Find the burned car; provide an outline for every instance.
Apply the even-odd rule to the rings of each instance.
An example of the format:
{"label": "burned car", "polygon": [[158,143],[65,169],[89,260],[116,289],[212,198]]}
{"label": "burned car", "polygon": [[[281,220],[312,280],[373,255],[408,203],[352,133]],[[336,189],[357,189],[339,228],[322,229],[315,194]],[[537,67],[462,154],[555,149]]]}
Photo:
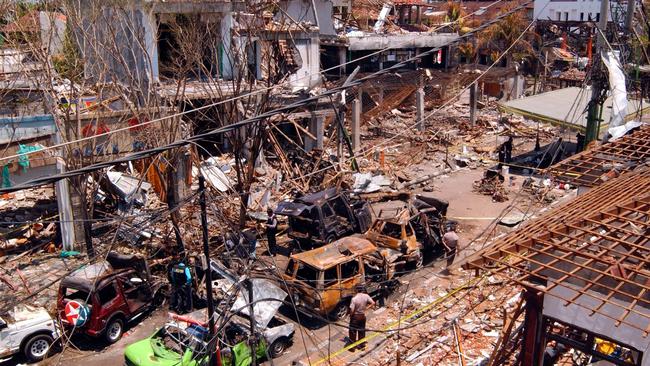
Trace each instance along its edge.
{"label": "burned car", "polygon": [[377,218],[372,226],[363,236],[374,244],[379,247],[388,248],[401,252],[401,259],[416,269],[422,267],[424,258],[423,249],[423,244],[418,241],[413,227],[410,221],[410,216],[408,211],[404,210],[399,214],[389,218]]}
{"label": "burned car", "polygon": [[[149,366],[161,366],[184,365],[189,366],[208,365],[209,356],[214,347],[209,345],[209,334],[207,326],[207,312],[204,308],[184,316],[172,315],[172,320],[149,337],[128,346],[124,353],[126,365]],[[249,282],[253,287],[253,310],[258,341],[255,355],[258,360],[279,357],[291,343],[295,331],[293,323],[276,312],[287,294],[268,280],[254,278]],[[220,301],[217,323],[227,316],[227,323],[221,328],[219,348],[222,365],[251,365],[249,308],[247,298],[248,290],[240,291],[237,283],[224,278],[215,286],[227,286],[228,293],[237,292],[233,302]]]}
{"label": "burned car", "polygon": [[43,308],[26,305],[18,305],[6,314],[0,314],[0,358],[2,358],[22,352],[30,362],[40,361],[48,355],[54,343],[60,336],[60,332],[56,323],[47,311]]}
{"label": "burned car", "polygon": [[295,240],[300,247],[308,249],[330,243],[337,239],[349,234],[366,232],[371,223],[371,215],[368,203],[364,201],[352,202],[346,194],[333,188],[319,192],[305,195],[294,199],[293,202],[285,201],[279,203],[275,214],[288,217],[289,228],[288,233],[289,237]]}
{"label": "burned car", "polygon": [[382,290],[391,291],[397,284],[393,277],[397,267],[402,263],[398,262],[401,252],[387,248],[379,248],[366,239],[359,235],[345,237],[325,246],[308,251],[291,255],[283,276],[284,280],[291,289],[293,302],[299,310],[309,315],[326,316],[335,319],[340,319],[346,317],[350,299],[355,293],[355,286],[359,284],[365,285],[367,292],[372,293]]}
{"label": "burned car", "polygon": [[67,329],[74,329],[92,337],[103,337],[108,343],[115,343],[120,339],[128,322],[145,312],[154,308],[161,303],[164,298],[162,281],[150,275],[147,264],[144,258],[133,255],[122,255],[112,252],[107,255],[106,260],[89,265],[75,271],[61,280],[57,302],[57,312],[63,326]]}

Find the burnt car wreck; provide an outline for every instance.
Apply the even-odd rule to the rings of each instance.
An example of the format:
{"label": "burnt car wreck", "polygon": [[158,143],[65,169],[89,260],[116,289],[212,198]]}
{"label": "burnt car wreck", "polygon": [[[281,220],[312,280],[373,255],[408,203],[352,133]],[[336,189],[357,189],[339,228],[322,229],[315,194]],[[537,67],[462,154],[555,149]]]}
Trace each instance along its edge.
{"label": "burnt car wreck", "polygon": [[346,235],[365,232],[370,226],[372,219],[368,203],[362,200],[352,201],[346,193],[339,191],[335,188],[330,188],[320,192],[309,194],[296,198],[292,201],[284,201],[279,203],[275,213],[288,218],[289,227],[288,236],[294,240],[299,248],[309,249],[330,243]]}

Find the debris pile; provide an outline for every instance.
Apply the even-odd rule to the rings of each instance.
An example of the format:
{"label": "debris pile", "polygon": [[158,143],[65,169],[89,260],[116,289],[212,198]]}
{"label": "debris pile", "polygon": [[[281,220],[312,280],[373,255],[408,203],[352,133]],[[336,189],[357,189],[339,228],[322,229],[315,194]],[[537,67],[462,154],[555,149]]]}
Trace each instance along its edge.
{"label": "debris pile", "polygon": [[474,182],[474,187],[475,191],[481,194],[491,196],[495,202],[504,202],[509,199],[507,190],[504,186],[504,180],[503,176],[498,173],[488,170],[483,178],[479,180]]}
{"label": "debris pile", "polygon": [[53,190],[49,187],[22,191],[3,195],[0,199],[0,256],[29,250],[30,252],[39,250],[54,251],[54,236],[57,230],[55,222],[58,218],[56,201]]}
{"label": "debris pile", "polygon": [[456,364],[459,359],[459,351],[467,361],[487,359],[492,351],[492,346],[502,334],[513,313],[521,306],[520,290],[512,287],[502,286],[503,282],[494,277],[489,277],[472,287],[472,291],[455,288],[455,284],[461,283],[471,277],[461,270],[449,278],[432,277],[426,280],[426,286],[416,288],[398,296],[391,304],[374,312],[369,319],[369,328],[377,329],[381,332],[379,337],[382,347],[371,349],[365,358],[369,365],[376,366],[390,364],[395,358],[395,353],[400,352],[402,360],[413,365],[437,365]]}

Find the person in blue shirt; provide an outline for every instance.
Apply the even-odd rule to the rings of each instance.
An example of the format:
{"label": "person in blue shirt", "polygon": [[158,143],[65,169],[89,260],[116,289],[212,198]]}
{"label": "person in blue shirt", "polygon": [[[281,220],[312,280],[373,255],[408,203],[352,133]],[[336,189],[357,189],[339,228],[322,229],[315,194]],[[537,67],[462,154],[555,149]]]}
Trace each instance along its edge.
{"label": "person in blue shirt", "polygon": [[188,265],[186,265],[185,261],[180,259],[180,257],[177,253],[168,267],[168,278],[172,286],[172,295],[170,301],[170,308],[174,311],[180,314],[184,314],[192,311],[193,307],[192,300],[192,277],[190,269]]}

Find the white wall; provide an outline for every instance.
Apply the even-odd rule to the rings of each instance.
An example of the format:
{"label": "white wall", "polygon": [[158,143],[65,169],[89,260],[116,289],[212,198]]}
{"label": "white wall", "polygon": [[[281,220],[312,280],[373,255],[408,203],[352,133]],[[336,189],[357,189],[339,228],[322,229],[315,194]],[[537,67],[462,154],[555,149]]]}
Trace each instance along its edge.
{"label": "white wall", "polygon": [[[601,1],[599,0],[586,0],[564,1],[536,0],[534,2],[534,15],[535,19],[544,20],[550,19],[555,21],[559,20],[580,21],[588,21],[590,13],[592,21],[596,19],[596,15],[600,13]],[[611,15],[608,19],[611,20]],[[558,12],[560,17],[558,19]]]}
{"label": "white wall", "polygon": [[316,86],[320,83],[320,77],[319,73],[320,69],[319,38],[315,37],[314,38],[300,39],[295,39],[295,45],[299,52],[302,60],[302,66],[296,73],[290,76],[290,83],[293,89],[310,89]]}

